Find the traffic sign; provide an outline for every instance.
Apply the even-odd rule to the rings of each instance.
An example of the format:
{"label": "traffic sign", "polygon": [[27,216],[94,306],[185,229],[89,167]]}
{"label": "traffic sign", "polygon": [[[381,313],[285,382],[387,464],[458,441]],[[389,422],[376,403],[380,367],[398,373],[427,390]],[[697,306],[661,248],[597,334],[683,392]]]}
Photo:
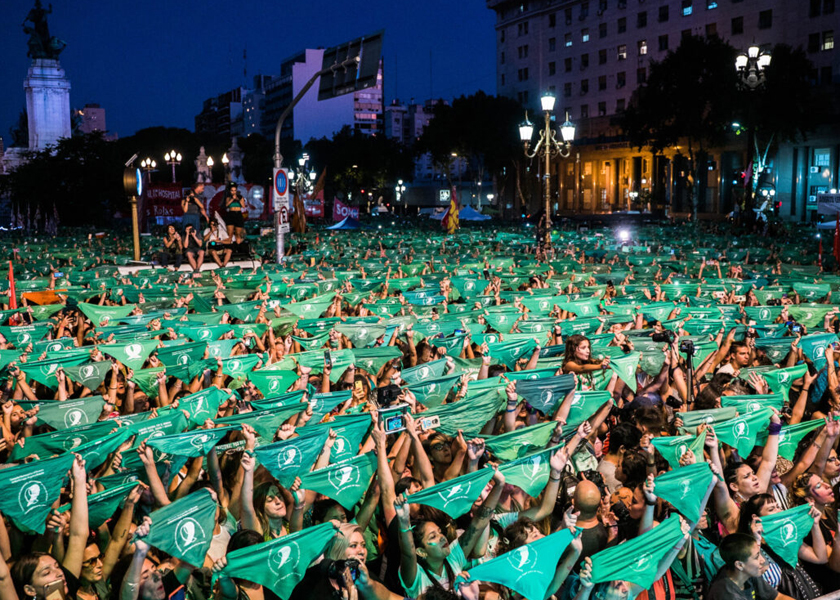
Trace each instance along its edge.
{"label": "traffic sign", "polygon": [[279,231],[283,233],[290,233],[289,215],[288,206],[280,206],[278,210],[278,223]]}
{"label": "traffic sign", "polygon": [[289,202],[289,188],[288,171],[285,169],[279,168],[281,169],[274,168],[273,187],[273,205],[276,212],[281,207],[286,207],[288,210]]}

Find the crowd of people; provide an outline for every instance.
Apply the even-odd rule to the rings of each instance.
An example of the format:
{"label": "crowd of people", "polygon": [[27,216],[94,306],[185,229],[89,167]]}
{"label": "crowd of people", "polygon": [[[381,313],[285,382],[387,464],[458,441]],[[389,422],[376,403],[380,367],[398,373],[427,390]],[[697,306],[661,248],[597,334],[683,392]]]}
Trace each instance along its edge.
{"label": "crowd of people", "polygon": [[[808,259],[812,251],[757,238],[723,246],[676,228],[615,237],[611,231],[562,232],[548,255],[519,231],[311,234],[306,249],[280,265],[178,273],[162,269],[122,270],[116,263],[120,240],[3,246],[11,260],[0,317],[0,597],[4,600],[322,599],[611,600],[811,600],[840,588],[840,531],[836,497],[840,480],[839,278]],[[173,230],[166,237],[195,264],[202,240],[191,221],[182,237]]]}

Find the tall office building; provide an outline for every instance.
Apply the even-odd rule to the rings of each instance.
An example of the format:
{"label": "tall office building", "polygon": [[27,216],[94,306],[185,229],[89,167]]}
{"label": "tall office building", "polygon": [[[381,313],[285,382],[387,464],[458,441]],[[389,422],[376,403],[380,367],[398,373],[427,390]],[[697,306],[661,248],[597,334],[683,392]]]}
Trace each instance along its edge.
{"label": "tall office building", "polygon": [[[840,32],[840,9],[831,0],[486,0],[487,7],[496,13],[497,67],[497,93],[516,99],[535,114],[542,92],[554,92],[558,117],[567,112],[577,127],[577,138],[570,158],[552,164],[552,181],[559,182],[554,206],[560,211],[603,212],[631,208],[635,193],[662,192],[672,210],[687,212],[686,196],[678,192],[680,179],[685,176],[685,158],[676,147],[657,157],[630,147],[615,124],[615,116],[626,108],[636,87],[646,82],[652,60],[662,60],[687,35],[718,35],[742,52],[754,44],[769,49],[778,42],[805,49],[814,67],[809,75],[814,85],[833,86],[840,68],[840,56],[834,49],[834,31]],[[837,132],[828,125],[797,144],[783,144],[777,150],[765,184],[774,186],[777,199],[783,202],[781,214],[789,218],[809,218],[816,208],[815,193],[837,187],[840,155]],[[709,179],[702,183],[701,212],[718,213],[731,211],[734,186],[731,173],[745,168],[746,150],[743,138],[737,138],[730,146],[714,150],[709,165]]]}
{"label": "tall office building", "polygon": [[[360,91],[318,102],[317,82],[309,92],[304,95],[284,122],[281,133],[281,139],[296,139],[305,144],[312,138],[330,137],[347,125],[365,134],[375,134],[384,131],[383,82],[383,70],[381,62],[376,85]],[[279,75],[266,84],[261,126],[263,134],[273,139],[276,124],[282,113],[312,77],[321,69],[324,49],[305,49],[282,62]]]}

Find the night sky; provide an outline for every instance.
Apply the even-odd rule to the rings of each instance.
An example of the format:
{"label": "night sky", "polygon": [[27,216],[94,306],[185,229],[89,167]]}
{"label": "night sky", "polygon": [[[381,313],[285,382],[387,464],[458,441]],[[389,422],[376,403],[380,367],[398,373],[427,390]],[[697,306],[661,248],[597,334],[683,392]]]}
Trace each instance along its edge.
{"label": "night sky", "polygon": [[[304,48],[328,47],[385,28],[385,105],[393,99],[425,101],[431,96],[449,98],[481,89],[495,94],[495,53],[494,14],[482,0],[367,0],[363,2],[264,0],[142,0],[138,2],[79,0],[52,0],[53,12],[48,18],[50,33],[68,43],[60,58],[71,84],[71,108],[82,107],[86,103],[99,103],[106,110],[107,128],[123,137],[145,127],[162,125],[194,129],[194,119],[205,99],[246,83],[242,50],[247,49],[247,86],[255,74],[278,74],[281,60]],[[25,106],[23,83],[30,61],[21,24],[35,0],[6,0],[0,3],[0,135],[8,142],[8,132]]]}

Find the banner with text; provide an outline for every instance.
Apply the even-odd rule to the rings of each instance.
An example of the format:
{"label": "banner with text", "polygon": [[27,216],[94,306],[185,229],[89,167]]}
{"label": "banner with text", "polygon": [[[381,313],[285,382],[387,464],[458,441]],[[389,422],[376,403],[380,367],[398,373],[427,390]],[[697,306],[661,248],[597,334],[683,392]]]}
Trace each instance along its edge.
{"label": "banner with text", "polygon": [[336,198],[333,204],[333,220],[337,222],[341,221],[348,217],[358,220],[359,218],[359,207],[352,207],[345,204],[340,200]]}

